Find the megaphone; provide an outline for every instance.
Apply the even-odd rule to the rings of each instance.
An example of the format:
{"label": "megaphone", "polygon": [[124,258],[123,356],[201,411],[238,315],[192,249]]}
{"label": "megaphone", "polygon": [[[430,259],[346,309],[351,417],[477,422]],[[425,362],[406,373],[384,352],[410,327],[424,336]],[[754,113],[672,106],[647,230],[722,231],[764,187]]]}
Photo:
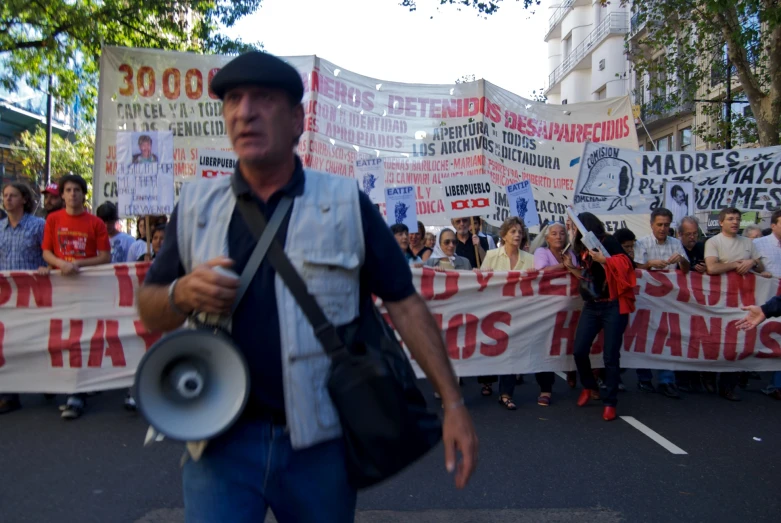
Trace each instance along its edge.
{"label": "megaphone", "polygon": [[136,371],[135,385],[137,408],[155,430],[169,438],[182,441],[197,441],[213,438],[227,430],[240,416],[247,401],[249,390],[249,375],[246,362],[240,351],[226,335],[215,329],[198,328],[194,329],[182,329],[167,335],[154,344],[143,357]]}

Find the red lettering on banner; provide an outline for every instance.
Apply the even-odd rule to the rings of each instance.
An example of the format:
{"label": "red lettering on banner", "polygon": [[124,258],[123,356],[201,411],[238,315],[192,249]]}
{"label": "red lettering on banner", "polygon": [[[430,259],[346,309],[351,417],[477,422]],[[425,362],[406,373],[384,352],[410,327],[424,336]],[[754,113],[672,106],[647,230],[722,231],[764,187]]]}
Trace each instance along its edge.
{"label": "red lettering on banner", "polygon": [[624,341],[623,346],[625,351],[630,351],[633,344],[635,344],[634,352],[645,353],[650,321],[650,311],[646,309],[638,309],[634,315],[629,317],[629,322],[624,334]]}
{"label": "red lettering on banner", "polygon": [[488,337],[496,341],[492,346],[483,342],[480,346],[480,353],[485,356],[491,357],[503,354],[506,350],[509,344],[509,334],[495,326],[500,323],[511,326],[512,317],[510,313],[502,311],[495,311],[486,316],[482,323],[482,332]]}
{"label": "red lettering on banner", "polygon": [[[516,271],[511,271],[507,273],[507,281],[503,287],[502,296],[507,297],[516,297],[516,287],[520,282],[521,296],[534,296],[534,291],[532,285],[533,277],[528,276],[522,277],[521,273]],[[533,273],[535,277],[537,273]]]}
{"label": "red lettering on banner", "polygon": [[661,284],[662,285],[652,285],[650,280],[645,287],[645,292],[648,296],[655,297],[664,297],[672,291],[673,287],[672,283],[665,273],[651,272],[649,270],[648,275],[650,279]]}
{"label": "red lettering on banner", "polygon": [[113,367],[126,367],[126,362],[122,345],[119,338],[119,322],[115,320],[97,320],[96,328],[90,342],[90,350],[88,362],[88,366],[100,368],[102,365],[104,355],[110,358]]}
{"label": "red lettering on banner", "polygon": [[484,291],[493,275],[493,272],[481,273],[483,272],[477,272],[476,275],[479,286],[478,292]]}
{"label": "red lettering on banner", "polygon": [[139,285],[143,285],[146,275],[148,271],[151,266],[151,262],[147,262],[143,263],[138,263],[135,265],[136,271],[136,276],[138,280]]}
{"label": "red lettering on banner", "polygon": [[581,311],[561,311],[556,314],[555,326],[553,330],[553,336],[549,354],[552,356],[560,356],[563,342],[565,345],[564,353],[568,355],[572,355],[574,351],[574,341],[576,331]]}
{"label": "red lettering on banner", "polygon": [[[467,359],[474,354],[477,344],[477,331],[479,320],[477,316],[470,314],[458,314],[449,320],[445,336],[446,345],[450,359]],[[465,332],[465,344],[463,348],[458,347],[458,334],[462,325],[466,325]]]}
{"label": "red lettering on banner", "polygon": [[[30,299],[31,294],[34,297],[35,307],[52,307],[52,294],[53,296],[51,281],[48,276],[42,276],[25,272],[13,272],[9,275],[14,282],[17,290],[16,308],[31,308]],[[5,302],[0,296],[0,304]],[[0,295],[4,294],[0,289]]]}
{"label": "red lettering on banner", "polygon": [[567,296],[567,290],[568,284],[560,284],[554,285],[551,281],[563,278],[570,278],[570,272],[543,272],[539,285],[539,295],[563,296]]}
{"label": "red lettering on banner", "polygon": [[655,335],[651,353],[654,354],[662,354],[665,345],[670,348],[672,356],[682,357],[680,321],[680,316],[675,313],[671,313],[663,312],[660,319],[659,327]]}
{"label": "red lettering on banner", "polygon": [[4,334],[5,330],[4,325],[1,321],[0,324],[0,367],[3,367],[5,364],[4,352],[3,348],[4,338]]}
{"label": "red lettering on banner", "polygon": [[119,293],[119,301],[118,305],[121,307],[132,307],[134,304],[134,292],[133,283],[129,275],[129,265],[115,265],[114,270],[118,285]]}
{"label": "red lettering on banner", "polygon": [[50,320],[48,347],[50,355],[52,367],[63,367],[63,363],[62,352],[66,350],[69,352],[69,364],[70,368],[81,368],[82,364],[82,358],[80,342],[83,328],[83,320],[70,320],[70,330],[68,340],[62,339],[63,325],[63,320],[59,319]]}
{"label": "red lettering on banner", "polygon": [[11,286],[6,277],[0,275],[0,306],[3,305],[9,301],[12,295],[12,290]]}
{"label": "red lettering on banner", "polygon": [[692,270],[689,274],[692,292],[697,303],[701,305],[714,305],[719,302],[721,294],[721,290],[720,286],[721,282],[721,277],[718,275],[707,275],[710,293],[706,302],[703,284],[705,275]]}
{"label": "red lettering on banner", "polygon": [[745,275],[739,275],[736,271],[727,272],[726,307],[735,307],[746,306],[755,305],[755,298],[756,276],[750,273]]}
{"label": "red lettering on banner", "polygon": [[722,324],[722,319],[718,317],[710,317],[710,330],[704,317],[696,315],[692,315],[690,319],[690,338],[687,356],[690,359],[699,359],[701,347],[706,360],[717,360],[720,351]]}
{"label": "red lettering on banner", "polygon": [[781,342],[772,336],[774,334],[781,336],[781,322],[769,322],[760,327],[760,342],[771,351],[771,355],[764,351],[757,352],[756,357],[759,358],[777,358],[781,357]]}
{"label": "red lettering on banner", "polygon": [[[147,331],[140,320],[134,320],[134,328],[137,335],[143,340],[145,347],[145,351],[148,351],[152,345],[158,341],[162,337],[163,333],[159,332],[151,333]],[[387,314],[383,315],[387,317]]]}
{"label": "red lettering on banner", "polygon": [[687,303],[689,302],[691,294],[688,286],[688,282],[687,275],[680,271],[676,271],[677,283],[679,288],[679,292],[676,300],[680,302]]}
{"label": "red lettering on banner", "polygon": [[428,301],[437,300],[446,300],[454,296],[458,291],[458,285],[459,273],[455,271],[449,271],[445,273],[445,292],[441,294],[435,294],[434,285],[434,281],[438,273],[432,269],[424,268],[421,278],[421,288],[420,293],[424,300]]}
{"label": "red lettering on banner", "polygon": [[731,361],[742,360],[753,354],[756,341],[756,328],[745,332],[744,340],[742,344],[744,350],[738,355],[738,338],[740,331],[737,327],[738,320],[732,320],[726,325],[726,329],[724,345],[724,360]]}

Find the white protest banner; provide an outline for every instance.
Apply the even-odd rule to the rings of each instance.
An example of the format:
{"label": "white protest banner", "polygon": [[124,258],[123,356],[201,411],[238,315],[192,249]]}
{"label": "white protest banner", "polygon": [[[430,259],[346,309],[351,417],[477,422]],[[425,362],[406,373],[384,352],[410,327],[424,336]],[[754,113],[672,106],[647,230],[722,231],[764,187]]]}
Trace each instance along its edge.
{"label": "white protest banner", "polygon": [[443,199],[446,215],[451,219],[464,217],[483,216],[492,209],[490,176],[484,175],[472,175],[445,179],[442,183],[443,189]]}
{"label": "white protest banner", "polygon": [[539,215],[538,215],[530,182],[527,180],[506,187],[507,196],[511,211],[511,214],[524,220],[524,224],[528,227],[540,225]]}
{"label": "white protest banner", "polygon": [[[623,214],[629,211],[640,214],[647,214],[663,205],[665,200],[665,185],[669,190],[670,201],[674,198],[673,191],[682,196],[681,205],[685,203],[690,213],[705,213],[720,210],[725,207],[736,207],[743,211],[771,211],[781,207],[781,147],[751,149],[684,152],[643,152],[589,142],[584,149],[574,202],[577,212],[587,211],[597,214]],[[676,186],[675,182],[692,182],[695,193],[686,202],[684,185]]]}
{"label": "white protest banner", "polygon": [[407,226],[410,232],[417,232],[418,230],[415,200],[415,188],[411,186],[404,187],[385,188],[385,204],[387,212],[388,224],[397,224],[401,223]]}
{"label": "white protest banner", "polygon": [[382,158],[374,158],[372,159],[360,159],[356,161],[355,171],[362,191],[376,204],[385,204],[385,172]]}
{"label": "white protest banner", "polygon": [[[83,392],[129,387],[141,356],[161,335],[147,333],[138,318],[134,296],[150,264],[123,264],[83,269],[77,278],[18,271],[0,273],[0,392]],[[577,280],[566,272],[544,273],[454,271],[441,273],[428,269],[413,269],[414,283],[440,327],[451,360],[460,376],[527,373],[573,369],[572,350],[581,307]],[[719,276],[674,272],[637,272],[637,311],[630,316],[621,357],[621,367],[724,372],[743,370],[781,370],[781,320],[768,320],[751,332],[737,331],[736,322],[744,316],[741,305],[761,304],[779,292],[779,280],[732,273]],[[599,367],[603,342],[600,335],[592,347],[592,362]]]}
{"label": "white protest banner", "polygon": [[[386,187],[413,185],[416,189],[416,214],[427,225],[447,225],[441,183],[447,177],[489,175],[495,188],[487,220],[496,226],[511,214],[504,187],[525,180],[530,180],[541,221],[564,220],[566,207],[571,203],[583,145],[588,140],[624,147],[637,147],[637,138],[628,97],[561,106],[525,99],[483,80],[459,84],[408,84],[381,80],[354,73],[316,56],[283,58],[300,71],[304,85],[305,129],[297,150],[305,167],[358,180],[356,160],[383,158]],[[171,130],[174,134],[174,168],[176,187],[197,176],[197,152],[198,148],[230,149],[220,102],[207,88],[215,73],[233,57],[106,46],[101,56],[94,204],[116,200],[116,132],[126,130]],[[633,218],[618,216],[605,222],[611,232]],[[632,223],[633,231],[648,227],[646,216]]]}
{"label": "white protest banner", "polygon": [[173,211],[174,201],[173,146],[173,135],[169,132],[119,132],[117,136],[117,179],[118,209],[120,217],[169,214]]}
{"label": "white protest banner", "polygon": [[233,151],[227,150],[203,149],[199,148],[197,152],[198,157],[196,178],[214,178],[233,174],[237,160],[237,156]]}

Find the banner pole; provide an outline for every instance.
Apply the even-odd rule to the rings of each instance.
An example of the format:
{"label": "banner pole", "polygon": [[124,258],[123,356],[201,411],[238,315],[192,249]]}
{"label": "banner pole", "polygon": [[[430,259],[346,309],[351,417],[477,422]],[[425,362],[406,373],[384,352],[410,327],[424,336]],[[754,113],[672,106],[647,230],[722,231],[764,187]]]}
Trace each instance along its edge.
{"label": "banner pole", "polygon": [[[481,261],[480,258],[478,245],[473,245],[475,251],[475,255],[477,263],[477,267],[474,268],[479,269],[481,265]],[[474,217],[470,217],[471,226],[472,234],[474,235],[478,235],[475,231],[475,226]]]}

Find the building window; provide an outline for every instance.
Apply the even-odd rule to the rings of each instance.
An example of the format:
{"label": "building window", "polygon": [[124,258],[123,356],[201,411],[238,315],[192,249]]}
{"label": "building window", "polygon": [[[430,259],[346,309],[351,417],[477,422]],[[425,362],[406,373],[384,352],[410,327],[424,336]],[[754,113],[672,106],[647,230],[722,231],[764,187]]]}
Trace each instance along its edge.
{"label": "building window", "polygon": [[691,127],[681,130],[679,139],[680,145],[680,151],[688,151],[693,150],[692,133]]}
{"label": "building window", "polygon": [[672,134],[664,137],[660,138],[655,141],[656,149],[659,152],[667,152],[671,150],[671,144]]}

